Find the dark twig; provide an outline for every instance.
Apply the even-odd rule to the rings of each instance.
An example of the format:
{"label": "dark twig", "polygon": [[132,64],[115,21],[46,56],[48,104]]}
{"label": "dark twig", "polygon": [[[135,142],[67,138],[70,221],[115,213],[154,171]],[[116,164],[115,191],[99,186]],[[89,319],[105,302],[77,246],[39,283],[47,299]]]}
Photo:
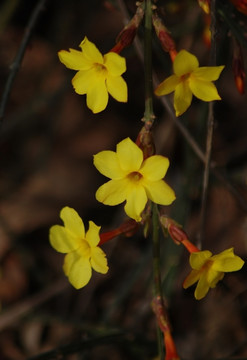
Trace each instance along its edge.
{"label": "dark twig", "polygon": [[19,48],[15,58],[13,62],[10,67],[10,72],[8,77],[6,83],[3,93],[2,99],[0,105],[0,126],[2,125],[6,106],[10,93],[13,83],[21,64],[26,48],[31,36],[33,30],[35,26],[39,16],[44,7],[46,0],[39,0],[33,11],[31,15],[24,34]]}
{"label": "dark twig", "polygon": [[[201,213],[199,235],[198,242],[197,246],[201,249],[205,234],[206,212],[207,206],[208,190],[210,169],[210,165],[212,150],[213,135],[214,125],[214,102],[209,102],[209,109],[207,123],[207,135],[206,144],[205,165],[203,179],[202,197],[201,206]],[[210,24],[211,36],[211,58],[210,65],[215,67],[216,63],[216,4],[216,0],[212,0],[210,4],[211,26]]]}

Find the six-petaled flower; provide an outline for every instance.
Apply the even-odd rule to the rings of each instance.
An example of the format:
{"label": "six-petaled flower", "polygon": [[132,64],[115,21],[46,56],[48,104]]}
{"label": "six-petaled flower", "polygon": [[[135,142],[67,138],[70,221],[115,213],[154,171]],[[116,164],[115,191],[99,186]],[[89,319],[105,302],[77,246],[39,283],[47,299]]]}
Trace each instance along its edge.
{"label": "six-petaled flower", "polygon": [[96,199],[106,205],[118,205],[126,200],[125,211],[127,215],[137,221],[141,221],[141,214],[144,209],[146,204],[149,199],[155,203],[162,205],[169,205],[175,200],[175,196],[174,192],[168,184],[163,179],[169,166],[169,159],[160,155],[153,155],[144,160],[143,156],[143,152],[129,137],[117,144],[116,152],[110,151],[102,151],[94,156],[94,164],[99,171],[105,176],[112,179],[101,186],[96,193]]}
{"label": "six-petaled flower", "polygon": [[239,256],[235,255],[232,247],[216,255],[212,255],[212,254],[209,250],[195,252],[191,253],[190,258],[190,263],[192,270],[189,274],[184,281],[183,286],[185,289],[198,282],[194,294],[196,299],[199,300],[206,296],[210,288],[214,288],[219,281],[223,279],[225,272],[232,272],[240,270],[243,266],[244,262]]}
{"label": "six-petaled flower", "polygon": [[108,93],[115,99],[120,102],[127,102],[127,86],[125,81],[121,76],[126,70],[126,62],[124,58],[114,52],[109,52],[103,56],[95,45],[85,37],[80,45],[81,51],[69,49],[69,51],[61,50],[58,54],[60,61],[68,68],[78,71],[72,80],[72,84],[76,92],[81,95],[86,94],[87,105],[94,113],[98,113],[104,110],[107,105],[109,96]]}
{"label": "six-petaled flower", "polygon": [[185,112],[191,104],[193,95],[202,100],[207,102],[215,100],[221,100],[221,99],[215,86],[212,82],[218,79],[224,67],[225,66],[199,67],[198,58],[185,50],[181,50],[175,58],[173,65],[174,74],[163,81],[155,90],[155,94],[159,96],[166,95],[174,91],[174,105],[176,116],[179,116]]}
{"label": "six-petaled flower", "polygon": [[65,256],[63,269],[71,284],[77,289],[84,287],[89,281],[92,275],[92,269],[100,273],[105,274],[107,273],[108,269],[105,253],[97,246],[100,240],[99,233],[100,227],[95,224],[91,221],[89,223],[89,230],[85,233],[84,223],[78,214],[74,209],[65,206],[61,211],[60,216],[64,223],[64,226],[58,225],[52,226],[49,234],[50,242],[53,248],[59,252],[68,254]]}

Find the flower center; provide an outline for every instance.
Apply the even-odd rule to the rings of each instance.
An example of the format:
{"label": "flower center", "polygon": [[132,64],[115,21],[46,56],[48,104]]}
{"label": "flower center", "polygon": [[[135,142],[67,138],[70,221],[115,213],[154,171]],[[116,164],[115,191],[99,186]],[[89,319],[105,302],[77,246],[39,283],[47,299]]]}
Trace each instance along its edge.
{"label": "flower center", "polygon": [[78,250],[78,251],[82,257],[86,258],[90,258],[91,254],[91,248],[89,244],[86,240],[82,239],[84,240],[81,240],[81,244],[79,249]]}
{"label": "flower center", "polygon": [[107,68],[102,64],[98,63],[94,63],[94,67],[96,71],[96,72],[101,73],[105,75],[106,75],[107,71]]}
{"label": "flower center", "polygon": [[180,77],[180,78],[182,82],[185,82],[190,78],[191,74],[192,73],[187,73],[183,75]]}
{"label": "flower center", "polygon": [[142,174],[139,174],[141,173],[134,171],[136,172],[130,172],[132,173],[128,174],[128,178],[133,182],[137,183],[138,182],[143,178]]}

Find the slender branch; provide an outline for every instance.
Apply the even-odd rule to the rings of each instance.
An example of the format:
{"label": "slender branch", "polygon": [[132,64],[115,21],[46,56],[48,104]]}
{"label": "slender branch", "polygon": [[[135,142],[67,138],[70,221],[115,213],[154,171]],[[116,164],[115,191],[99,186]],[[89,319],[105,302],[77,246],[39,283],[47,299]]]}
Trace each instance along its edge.
{"label": "slender branch", "polygon": [[10,72],[6,82],[1,101],[0,106],[0,126],[2,125],[6,106],[10,93],[14,80],[18,72],[21,63],[25,53],[26,48],[30,39],[32,32],[35,26],[39,16],[44,7],[46,0],[39,0],[33,11],[31,15],[24,34],[21,43],[14,60],[10,67]]}
{"label": "slender branch", "polygon": [[[203,179],[203,184],[201,206],[201,212],[200,225],[198,247],[202,249],[202,244],[205,237],[206,212],[207,207],[208,189],[209,185],[210,163],[211,159],[213,138],[214,122],[214,102],[210,102],[209,106],[209,110],[207,122],[207,137],[206,144],[205,165]],[[211,44],[210,65],[215,67],[216,63],[216,0],[211,0],[210,7],[211,22],[210,26],[211,36]]]}

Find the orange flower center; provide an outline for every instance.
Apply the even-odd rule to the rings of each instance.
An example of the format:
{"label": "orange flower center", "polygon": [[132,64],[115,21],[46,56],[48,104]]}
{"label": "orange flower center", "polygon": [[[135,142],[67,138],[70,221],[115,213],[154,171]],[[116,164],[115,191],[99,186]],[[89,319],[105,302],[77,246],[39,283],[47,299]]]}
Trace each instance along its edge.
{"label": "orange flower center", "polygon": [[185,82],[190,78],[191,74],[192,73],[187,73],[183,75],[180,77],[180,78],[182,82]]}
{"label": "orange flower center", "polygon": [[94,67],[95,69],[98,73],[102,73],[102,74],[106,75],[107,71],[107,68],[102,64],[98,63],[94,63]]}
{"label": "orange flower center", "polygon": [[138,182],[143,178],[142,174],[139,174],[141,173],[135,171],[135,172],[130,173],[128,176],[129,179],[133,182]]}

